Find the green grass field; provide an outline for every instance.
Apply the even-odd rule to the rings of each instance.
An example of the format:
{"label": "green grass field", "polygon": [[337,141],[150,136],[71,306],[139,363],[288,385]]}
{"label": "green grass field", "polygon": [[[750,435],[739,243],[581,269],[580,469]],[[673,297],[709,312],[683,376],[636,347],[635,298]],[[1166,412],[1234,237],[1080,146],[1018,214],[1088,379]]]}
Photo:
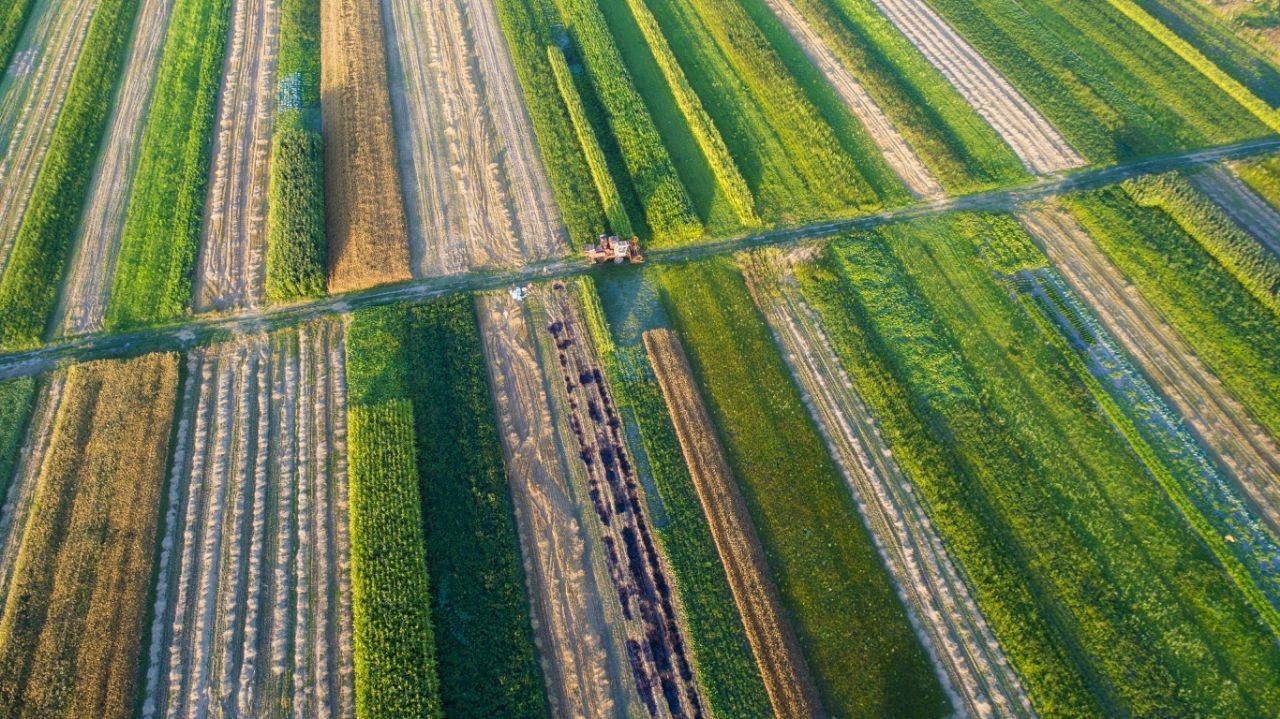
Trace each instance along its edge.
{"label": "green grass field", "polygon": [[35,397],[36,379],[31,377],[0,381],[0,496],[5,496],[11,479],[16,468],[18,457],[25,435]]}

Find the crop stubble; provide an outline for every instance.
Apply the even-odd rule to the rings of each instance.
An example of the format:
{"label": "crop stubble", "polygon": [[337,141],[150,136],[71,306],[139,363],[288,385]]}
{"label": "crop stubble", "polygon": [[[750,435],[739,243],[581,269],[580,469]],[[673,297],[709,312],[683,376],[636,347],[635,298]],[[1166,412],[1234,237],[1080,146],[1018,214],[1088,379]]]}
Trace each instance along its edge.
{"label": "crop stubble", "polygon": [[818,694],[794,634],[785,616],[745,503],[715,435],[711,419],[697,392],[687,360],[677,335],[668,330],[650,330],[642,337],[665,399],[693,482],[708,520],[713,537],[775,713],[787,719],[817,716],[823,713]]}
{"label": "crop stubble", "polygon": [[378,4],[367,0],[321,0],[321,91],[330,292],[340,292],[411,279],[406,223],[397,173],[382,24]]}
{"label": "crop stubble", "polygon": [[174,461],[150,643],[142,716],[353,717],[354,709],[349,546],[346,483],[344,349],[340,322],[328,321],[272,336],[256,335],[191,354]]}

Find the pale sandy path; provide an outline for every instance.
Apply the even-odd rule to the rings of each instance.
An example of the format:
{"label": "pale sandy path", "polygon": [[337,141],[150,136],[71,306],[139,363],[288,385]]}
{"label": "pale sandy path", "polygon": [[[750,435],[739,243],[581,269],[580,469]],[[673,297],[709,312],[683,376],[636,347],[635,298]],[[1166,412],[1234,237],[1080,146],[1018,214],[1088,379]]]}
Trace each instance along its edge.
{"label": "pale sandy path", "polygon": [[0,88],[0,274],[4,271],[30,195],[53,133],[96,2],[92,0],[46,0],[37,2]]}
{"label": "pale sandy path", "polygon": [[55,316],[60,335],[82,334],[102,329],[121,232],[138,157],[138,150],[171,11],[174,0],[143,0],[136,17],[133,39],[123,81],[114,100],[101,155],[96,166],[75,242],[70,268]]}
{"label": "pale sandy path", "polygon": [[1231,477],[1240,486],[1262,518],[1275,530],[1280,530],[1280,449],[1269,435],[1251,419],[1243,407],[1195,355],[1190,347],[1120,273],[1075,219],[1058,207],[1025,211],[1020,219],[1041,245],[1075,292],[1085,301],[1151,381],[1158,392],[1171,402],[1193,433],[1201,440]]}
{"label": "pale sandy path", "polygon": [[264,297],[266,240],[265,233],[271,136],[273,127],[279,22],[279,0],[235,0],[231,34],[219,96],[218,124],[212,147],[209,188],[205,208],[201,246],[193,292],[193,308],[198,311],[260,305]]}
{"label": "pale sandy path", "polygon": [[1011,147],[1029,171],[1035,174],[1049,174],[1084,165],[1085,161],[1068,144],[1052,125],[992,66],[930,7],[926,0],[874,0],[877,6],[926,57]]}
{"label": "pale sandy path", "polygon": [[929,654],[959,715],[977,717],[1035,717],[1025,689],[974,600],[960,570],[955,566],[921,505],[912,482],[898,464],[832,348],[812,309],[805,304],[781,254],[768,251],[743,260],[753,295],[802,390],[807,404],[851,489],[861,515],[909,613],[912,624]]}
{"label": "pale sandy path", "polygon": [[1191,175],[1190,179],[1197,188],[1225,211],[1239,225],[1276,255],[1280,257],[1280,209],[1273,206],[1257,194],[1236,174],[1221,166],[1216,166]]}
{"label": "pale sandy path", "polygon": [[410,0],[383,0],[384,24],[387,30],[391,91],[414,272],[417,277],[456,273],[472,268],[508,267],[565,253],[568,248],[497,19],[491,0],[443,0],[427,3]]}
{"label": "pale sandy path", "polygon": [[940,197],[945,193],[943,188],[874,100],[845,66],[837,58],[790,0],[764,0],[770,9],[800,46],[814,66],[821,72],[849,109],[862,124],[890,167],[904,183],[915,197],[925,199]]}
{"label": "pale sandy path", "polygon": [[481,296],[477,299],[481,328],[516,519],[531,600],[535,634],[553,713],[557,717],[627,717],[631,701],[612,633],[606,621],[601,589],[587,543],[586,533],[566,473],[565,458],[561,455],[544,379],[523,306],[505,294]]}

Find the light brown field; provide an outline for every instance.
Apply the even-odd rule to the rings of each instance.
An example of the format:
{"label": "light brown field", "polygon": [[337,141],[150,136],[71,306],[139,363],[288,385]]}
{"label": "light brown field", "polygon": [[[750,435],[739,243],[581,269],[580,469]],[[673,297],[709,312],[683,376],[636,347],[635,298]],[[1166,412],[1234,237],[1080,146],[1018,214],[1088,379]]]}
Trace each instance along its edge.
{"label": "light brown field", "polygon": [[160,503],[178,380],[178,359],[176,354],[155,354],[124,362],[92,362],[69,370],[63,402],[57,415],[0,624],[0,716],[122,718],[132,716],[146,597],[149,591]]}
{"label": "light brown field", "polygon": [[367,0],[321,0],[321,90],[324,143],[326,215],[329,246],[329,289],[333,293],[411,279],[406,221],[399,188],[381,16],[378,3]]}
{"label": "light brown field", "polygon": [[791,629],[787,623],[744,500],[732,476],[703,402],[694,384],[687,359],[677,336],[669,330],[652,330],[644,333],[644,342],[671,415],[689,470],[708,522],[768,694],[776,715],[785,719],[820,716],[822,712],[817,691]]}

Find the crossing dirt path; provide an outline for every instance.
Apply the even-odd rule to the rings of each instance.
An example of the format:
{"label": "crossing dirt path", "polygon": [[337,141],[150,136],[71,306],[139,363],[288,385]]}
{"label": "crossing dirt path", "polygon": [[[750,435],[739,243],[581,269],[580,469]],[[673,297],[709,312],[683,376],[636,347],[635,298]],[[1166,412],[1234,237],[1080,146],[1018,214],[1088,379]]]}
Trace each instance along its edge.
{"label": "crossing dirt path", "polygon": [[926,0],[874,0],[877,6],[908,38],[1010,146],[1028,169],[1035,174],[1050,174],[1086,164],[1048,121],[974,48],[970,45],[929,6]]}
{"label": "crossing dirt path", "polygon": [[151,98],[160,55],[174,0],[142,0],[134,30],[134,39],[126,63],[124,77],[114,101],[101,153],[96,166],[74,247],[70,269],[55,317],[61,335],[77,335],[102,329],[121,232],[138,157],[138,148]]}
{"label": "crossing dirt path", "polygon": [[210,180],[203,221],[201,248],[194,285],[193,308],[200,311],[259,305],[263,301],[265,280],[266,220],[270,150],[275,102],[279,22],[279,0],[235,0],[231,34],[219,95],[218,124],[212,147]]}
{"label": "crossing dirt path", "polygon": [[457,273],[468,269],[509,267],[566,253],[568,246],[537,148],[492,0],[441,0],[427,4],[410,0],[383,0],[384,23],[387,28],[392,106],[396,129],[414,275],[420,277]]}

